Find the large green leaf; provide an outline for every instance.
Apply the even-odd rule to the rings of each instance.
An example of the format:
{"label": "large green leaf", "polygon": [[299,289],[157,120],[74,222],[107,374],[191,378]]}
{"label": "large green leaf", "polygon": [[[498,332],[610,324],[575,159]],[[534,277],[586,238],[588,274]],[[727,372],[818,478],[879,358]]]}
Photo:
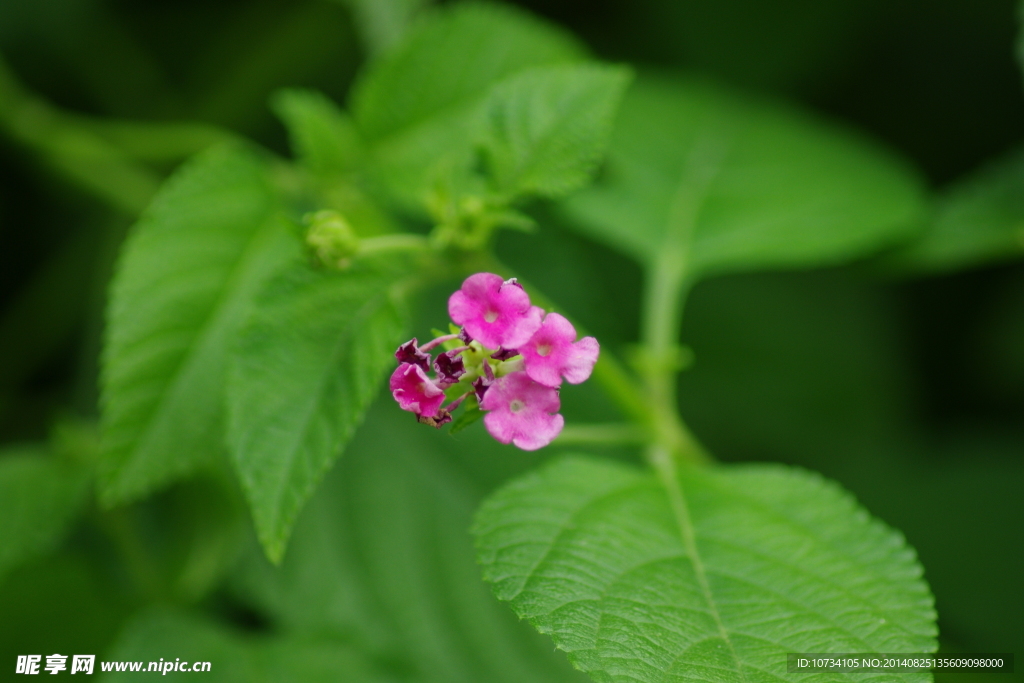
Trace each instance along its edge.
{"label": "large green leaf", "polygon": [[231,357],[227,394],[229,420],[228,439],[234,463],[250,503],[259,537],[271,561],[280,562],[295,517],[321,477],[349,440],[394,362],[393,352],[401,342],[406,325],[404,313],[394,292],[395,276],[375,271],[315,271],[299,260],[265,287]]}
{"label": "large green leaf", "polygon": [[353,89],[351,107],[356,124],[370,147],[372,177],[387,194],[410,210],[422,211],[425,195],[450,166],[465,166],[471,158],[474,131],[479,127],[479,105],[496,82],[531,67],[581,60],[585,51],[572,36],[517,9],[491,3],[462,3],[432,12],[392,52],[372,63]]}
{"label": "large green leaf", "polygon": [[884,259],[886,265],[900,269],[925,272],[944,271],[1021,258],[1024,254],[1024,149],[1019,149],[1006,157],[985,167],[949,188],[938,202],[933,219],[924,235]]}
{"label": "large green leaf", "polygon": [[0,539],[0,578],[12,567],[52,549],[61,539],[86,500],[88,476],[84,470],[33,450],[8,448],[0,453]]}
{"label": "large green leaf", "polygon": [[236,147],[218,147],[198,156],[168,181],[136,227],[125,245],[112,286],[103,358],[101,494],[107,504],[138,498],[153,488],[216,461],[223,453],[222,388],[228,345],[242,321],[256,289],[296,251],[295,243],[277,215],[280,209],[262,161],[252,153]]}
{"label": "large green leaf", "polygon": [[566,206],[577,228],[650,266],[657,257],[683,261],[691,278],[715,272],[820,265],[848,260],[909,236],[923,210],[921,182],[900,160],[854,134],[783,106],[743,98],[713,84],[693,78],[665,78],[646,76],[626,93],[612,138],[606,175],[595,185],[569,199]]}
{"label": "large green leaf", "polygon": [[534,194],[552,197],[564,195],[582,186],[589,180],[604,152],[616,108],[629,77],[629,72],[623,68],[583,64],[542,67],[519,74],[496,86],[485,104],[485,119],[482,149],[498,192],[507,196]]}
{"label": "large green leaf", "polygon": [[101,674],[103,662],[141,662],[141,672],[118,671],[102,674],[101,680],[121,681],[150,680],[155,674],[146,670],[151,662],[211,663],[209,670],[160,673],[168,679],[200,677],[216,683],[274,683],[281,681],[368,683],[388,683],[399,679],[381,671],[364,655],[343,641],[318,637],[301,638],[256,636],[225,627],[207,618],[169,611],[153,611],[129,620],[110,653],[97,658],[93,673]]}
{"label": "large green leaf", "polygon": [[477,100],[498,80],[530,67],[579,59],[584,50],[572,36],[511,6],[470,2],[436,11],[389,54],[371,65],[354,88],[351,104],[357,123],[369,140],[376,141],[427,121],[446,111]]}
{"label": "large green leaf", "polygon": [[[848,494],[819,476],[781,466],[757,465],[687,471],[664,487],[655,476],[623,465],[573,457],[557,461],[506,486],[482,505],[475,524],[480,562],[497,595],[569,654],[572,663],[599,681],[785,681],[787,652],[932,652],[936,649],[933,601],[914,555],[901,536],[867,515]],[[931,674],[902,674],[890,680],[928,681]]]}
{"label": "large green leaf", "polygon": [[329,473],[298,520],[287,555],[279,567],[271,566],[255,546],[249,551],[234,578],[234,592],[252,610],[266,617],[275,632],[341,636],[408,673],[408,679],[425,683],[570,683],[586,680],[550,647],[550,643],[498,602],[480,579],[468,526],[483,494],[497,482],[536,463],[542,456],[499,445],[482,429],[468,429],[455,437],[416,423],[412,416],[399,410],[391,398],[382,396],[337,465]]}

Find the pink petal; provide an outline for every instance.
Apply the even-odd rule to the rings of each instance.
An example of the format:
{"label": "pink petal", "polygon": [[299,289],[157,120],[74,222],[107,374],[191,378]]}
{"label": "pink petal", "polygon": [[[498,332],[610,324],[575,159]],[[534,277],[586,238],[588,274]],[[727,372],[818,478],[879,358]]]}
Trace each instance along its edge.
{"label": "pink petal", "polygon": [[564,365],[563,374],[566,380],[571,384],[577,384],[581,383],[589,378],[597,361],[599,354],[599,342],[593,337],[585,337],[572,345],[572,349]]}
{"label": "pink petal", "polygon": [[519,349],[523,356],[527,373],[533,380],[550,387],[556,387],[561,384],[563,375],[570,383],[576,384],[586,380],[590,375],[597,358],[599,347],[595,338],[588,337],[575,344],[576,330],[567,319],[556,313],[549,313],[538,330],[525,345]]}
{"label": "pink petal", "polygon": [[547,415],[542,419],[536,420],[532,426],[525,434],[513,439],[514,445],[526,451],[533,451],[548,445],[559,435],[564,426],[564,419],[562,415],[557,413],[553,415]]}
{"label": "pink petal", "polygon": [[[482,316],[482,308],[494,293],[498,292],[503,282],[502,278],[496,274],[486,273],[478,273],[467,277],[460,289],[453,293],[449,299],[449,314],[452,320],[458,325],[463,325],[467,321]],[[475,336],[470,332],[470,336]]]}
{"label": "pink petal", "polygon": [[421,415],[434,416],[445,399],[444,393],[423,371],[419,366],[408,363],[403,363],[393,372],[389,383],[393,396],[402,409]]}

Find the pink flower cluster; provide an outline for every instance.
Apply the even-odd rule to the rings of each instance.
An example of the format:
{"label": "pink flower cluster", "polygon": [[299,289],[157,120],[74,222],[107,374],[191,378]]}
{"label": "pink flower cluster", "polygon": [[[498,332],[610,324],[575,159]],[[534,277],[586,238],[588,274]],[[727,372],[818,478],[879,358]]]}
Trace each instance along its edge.
{"label": "pink flower cluster", "polygon": [[[589,378],[599,354],[599,343],[591,336],[576,341],[576,331],[569,321],[557,313],[547,313],[531,304],[528,294],[514,279],[506,281],[492,273],[476,273],[465,280],[461,288],[450,297],[448,307],[451,320],[462,329],[419,346],[415,338],[398,348],[395,355],[400,364],[389,380],[392,394],[402,409],[415,413],[419,421],[437,427],[451,421],[451,414],[467,397],[477,401],[489,433],[501,443],[512,443],[525,450],[535,450],[549,444],[561,431],[565,422],[560,411],[559,388],[563,379],[575,385]],[[446,350],[433,359],[428,351],[443,344]],[[447,398],[454,399],[445,407]]]}

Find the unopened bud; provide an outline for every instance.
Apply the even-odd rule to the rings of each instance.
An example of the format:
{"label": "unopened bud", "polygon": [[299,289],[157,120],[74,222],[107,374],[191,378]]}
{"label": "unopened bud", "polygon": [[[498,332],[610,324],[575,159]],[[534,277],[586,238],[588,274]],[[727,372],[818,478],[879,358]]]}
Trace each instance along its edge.
{"label": "unopened bud", "polygon": [[359,247],[359,239],[350,226],[341,214],[332,210],[323,210],[306,216],[304,220],[309,226],[305,241],[315,252],[318,258],[323,264],[338,268],[343,268],[347,266],[351,257],[355,254]]}

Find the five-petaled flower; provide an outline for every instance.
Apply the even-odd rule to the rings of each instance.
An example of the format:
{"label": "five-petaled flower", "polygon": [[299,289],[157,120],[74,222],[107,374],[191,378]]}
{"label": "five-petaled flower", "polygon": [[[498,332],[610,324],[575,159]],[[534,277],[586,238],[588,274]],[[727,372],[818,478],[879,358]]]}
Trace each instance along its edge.
{"label": "five-petaled flower", "polygon": [[503,443],[512,443],[524,450],[535,450],[548,444],[561,432],[565,419],[559,414],[560,400],[557,389],[538,383],[522,372],[516,372],[497,379],[487,390],[479,407],[488,413],[484,418],[485,426],[493,437]]}
{"label": "five-petaled flower", "polygon": [[[467,399],[485,412],[484,423],[491,436],[503,443],[511,443],[525,450],[534,450],[549,444],[560,433],[565,423],[560,411],[559,387],[563,379],[575,385],[589,378],[599,355],[599,344],[592,336],[577,340],[575,327],[564,317],[532,305],[524,288],[514,279],[508,281],[493,273],[478,273],[467,278],[449,300],[449,315],[459,327],[420,346],[415,338],[400,346],[394,355],[400,364],[389,381],[392,393],[402,409],[415,413],[420,422],[438,427],[451,421],[451,413]],[[441,344],[444,349],[434,358],[427,352]],[[443,408],[447,396],[456,398]],[[433,368],[437,379],[426,374]]]}
{"label": "five-petaled flower", "polygon": [[546,316],[541,326],[528,342],[520,347],[519,352],[523,355],[526,372],[531,379],[549,387],[560,386],[563,376],[570,384],[578,384],[589,378],[599,354],[599,345],[595,337],[586,337],[576,342],[576,330],[569,321],[558,313],[551,312]]}
{"label": "five-petaled flower", "polygon": [[543,310],[531,305],[529,297],[521,285],[514,280],[504,281],[499,275],[488,273],[478,273],[467,278],[460,289],[451,295],[448,306],[450,318],[458,325],[463,326],[470,336],[488,348],[496,349],[500,347],[514,348],[526,342],[541,325]]}

